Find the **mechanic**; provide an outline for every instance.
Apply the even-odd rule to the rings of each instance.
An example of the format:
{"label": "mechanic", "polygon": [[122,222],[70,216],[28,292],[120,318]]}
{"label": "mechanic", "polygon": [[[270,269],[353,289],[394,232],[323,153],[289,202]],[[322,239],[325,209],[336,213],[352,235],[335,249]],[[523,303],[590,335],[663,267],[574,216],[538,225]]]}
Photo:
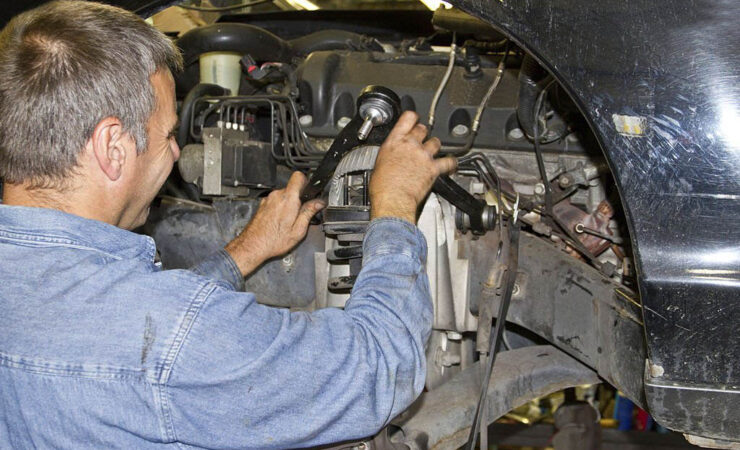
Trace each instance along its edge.
{"label": "mechanic", "polygon": [[415,224],[417,209],[437,176],[455,169],[455,159],[433,157],[441,145],[436,138],[424,142],[426,130],[410,112],[403,115],[381,148],[371,183],[372,219],[365,236],[363,267],[345,309],[296,312],[259,305],[252,294],[241,292],[243,278],[267,260],[287,252],[305,236],[311,217],[324,206],[320,199],[301,204],[298,195],[306,183],[305,175],[295,172],[285,188],[269,194],[250,223],[235,240],[191,270],[160,270],[152,238],[129,231],[145,223],[151,203],[180,155],[173,134],[177,120],[172,72],[183,64],[171,41],[131,12],[89,2],[53,2],[15,17],[0,34],[0,175],[4,180],[3,204],[0,209],[0,448],[154,448],[164,444],[214,448],[283,448],[307,446],[373,435],[413,401],[425,384],[424,346],[431,328],[432,308],[425,270],[425,241]]}

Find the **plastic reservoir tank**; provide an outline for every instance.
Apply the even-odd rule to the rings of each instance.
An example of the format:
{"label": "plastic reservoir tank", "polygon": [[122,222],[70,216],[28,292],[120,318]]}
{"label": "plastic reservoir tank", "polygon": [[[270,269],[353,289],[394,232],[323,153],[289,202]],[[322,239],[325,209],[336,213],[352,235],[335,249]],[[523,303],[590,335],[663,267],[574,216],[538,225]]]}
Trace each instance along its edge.
{"label": "plastic reservoir tank", "polygon": [[230,90],[232,95],[237,95],[239,91],[239,86],[242,72],[240,63],[241,55],[237,53],[227,52],[209,52],[200,55],[199,63],[200,69],[200,83],[206,83],[215,84]]}

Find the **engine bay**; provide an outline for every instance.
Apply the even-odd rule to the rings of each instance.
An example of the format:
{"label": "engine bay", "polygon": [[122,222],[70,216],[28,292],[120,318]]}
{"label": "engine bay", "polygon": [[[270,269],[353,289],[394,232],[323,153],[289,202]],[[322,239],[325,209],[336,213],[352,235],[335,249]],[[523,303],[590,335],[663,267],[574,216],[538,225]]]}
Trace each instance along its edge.
{"label": "engine bay", "polygon": [[[609,351],[623,336],[642,336],[631,247],[619,196],[599,144],[565,89],[530,55],[475,18],[441,9],[432,17],[433,33],[414,37],[393,31],[359,34],[338,28],[302,34],[296,29],[281,36],[251,23],[226,22],[200,27],[180,36],[177,42],[185,55],[186,70],[176,78],[181,124],[177,137],[182,156],[156,203],[144,231],[156,238],[165,268],[189,268],[203,255],[220,248],[243,228],[267,192],[284,186],[291,172],[299,169],[317,183],[314,194],[326,198],[328,204],[303,242],[287,256],[268,262],[246,280],[246,291],[254,292],[261,303],[304,311],[344,306],[362,264],[362,237],[370,218],[369,182],[380,145],[400,111],[414,110],[442,144],[441,154],[458,156],[459,170],[436,185],[419,214],[418,224],[428,244],[427,268],[434,305],[433,332],[427,350],[426,395],[486,358],[509,278],[511,304],[501,336],[502,351],[552,344],[594,369],[616,387],[640,399],[644,349],[636,347],[627,364]],[[517,227],[518,261],[510,260],[513,228]],[[611,367],[620,364],[636,368],[620,375]],[[582,319],[596,309],[595,319]]]}

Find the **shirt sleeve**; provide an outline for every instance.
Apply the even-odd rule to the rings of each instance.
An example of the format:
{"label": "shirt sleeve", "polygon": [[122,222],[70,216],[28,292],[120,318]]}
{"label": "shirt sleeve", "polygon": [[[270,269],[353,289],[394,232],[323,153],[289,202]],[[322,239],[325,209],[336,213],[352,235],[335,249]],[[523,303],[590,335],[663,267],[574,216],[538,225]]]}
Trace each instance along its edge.
{"label": "shirt sleeve", "polygon": [[225,249],[221,249],[209,257],[196,266],[192,267],[191,271],[217,282],[225,283],[230,286],[235,290],[240,291],[244,291],[244,278],[233,259]]}
{"label": "shirt sleeve", "polygon": [[345,309],[329,308],[309,313],[269,307],[256,303],[253,294],[234,292],[215,286],[201,307],[184,341],[166,382],[167,401],[165,415],[176,440],[184,444],[205,447],[252,448],[296,448],[364,437],[375,433],[411,404],[423,388],[426,372],[424,349],[432,325],[432,305],[424,263],[426,258],[426,243],[418,228],[400,219],[376,219],[369,225],[364,242],[363,266]]}

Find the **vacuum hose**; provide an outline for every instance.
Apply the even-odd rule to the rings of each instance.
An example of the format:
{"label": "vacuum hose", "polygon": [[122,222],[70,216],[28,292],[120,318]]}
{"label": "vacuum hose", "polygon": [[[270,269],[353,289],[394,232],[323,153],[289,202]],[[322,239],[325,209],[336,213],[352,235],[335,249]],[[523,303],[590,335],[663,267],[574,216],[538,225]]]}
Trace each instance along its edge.
{"label": "vacuum hose", "polygon": [[519,76],[519,97],[517,111],[517,118],[522,129],[528,138],[533,139],[534,133],[534,114],[535,104],[538,96],[543,87],[543,82],[548,76],[547,71],[542,68],[530,55],[526,55],[523,60]]}
{"label": "vacuum hose", "polygon": [[[523,60],[519,76],[519,97],[517,109],[517,115],[518,121],[527,138],[534,141],[535,130],[539,133],[539,144],[547,144],[564,138],[569,132],[568,126],[562,115],[575,108],[572,102],[564,102],[561,98],[560,84],[554,83],[555,79],[533,59],[530,55],[526,55]],[[548,114],[548,120],[544,121],[542,112],[535,113],[537,98],[543,95],[543,90],[549,90],[552,86],[556,95],[549,97],[545,91],[543,99],[549,99],[551,108],[557,112],[551,118]],[[535,117],[539,118],[539,127],[535,127]]]}

